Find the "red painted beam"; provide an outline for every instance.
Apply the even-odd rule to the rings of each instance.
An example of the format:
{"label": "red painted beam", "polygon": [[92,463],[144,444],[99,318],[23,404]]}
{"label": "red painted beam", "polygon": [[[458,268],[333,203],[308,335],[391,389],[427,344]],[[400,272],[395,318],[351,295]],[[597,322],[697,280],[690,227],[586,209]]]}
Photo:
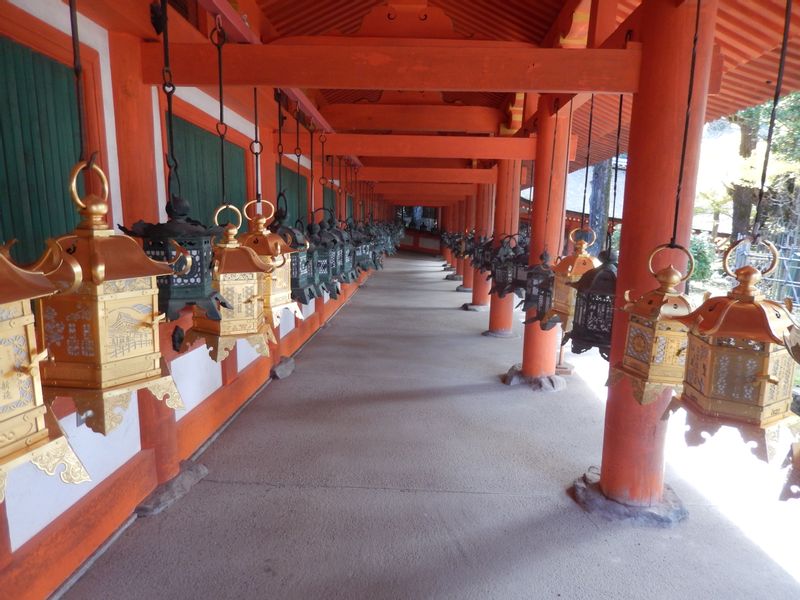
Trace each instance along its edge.
{"label": "red painted beam", "polygon": [[380,182],[375,185],[374,189],[375,193],[387,195],[403,194],[407,194],[411,195],[415,194],[433,196],[456,196],[461,200],[466,196],[470,196],[476,193],[476,184],[462,183],[432,183],[402,182]]}
{"label": "red painted beam", "polygon": [[416,168],[392,167],[362,167],[358,173],[359,179],[367,181],[394,182],[458,183],[487,184],[496,184],[497,172],[496,167],[488,169],[429,168],[423,167]]}
{"label": "red painted beam", "polygon": [[322,108],[322,113],[329,121],[334,129],[340,132],[351,131],[367,131],[372,130],[402,132],[452,132],[496,134],[503,117],[502,113],[495,108],[476,106],[423,105],[359,104],[332,104]]}
{"label": "red painted beam", "polygon": [[525,138],[462,136],[391,135],[369,134],[346,134],[336,133],[327,135],[326,152],[333,155],[347,155],[401,157],[485,159],[510,159],[531,160],[535,155],[536,142],[535,137]]}

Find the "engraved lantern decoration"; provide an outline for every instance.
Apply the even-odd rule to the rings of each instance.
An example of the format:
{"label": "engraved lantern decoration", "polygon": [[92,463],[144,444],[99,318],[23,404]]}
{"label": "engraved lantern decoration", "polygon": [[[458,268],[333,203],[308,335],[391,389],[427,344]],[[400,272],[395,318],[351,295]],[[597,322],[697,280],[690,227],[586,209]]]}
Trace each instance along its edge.
{"label": "engraved lantern decoration", "polygon": [[593,347],[597,347],[602,357],[609,360],[616,291],[617,270],[615,252],[606,250],[599,254],[600,265],[588,271],[576,282],[570,284],[576,291],[572,329],[568,336],[572,342],[572,353],[579,354],[585,352]]}
{"label": "engraved lantern decoration", "polygon": [[224,227],[223,238],[214,244],[213,285],[220,297],[229,300],[220,300],[220,319],[216,319],[200,306],[194,308],[192,328],[187,332],[183,344],[184,350],[198,340],[203,340],[209,349],[209,356],[218,363],[226,358],[239,339],[245,339],[261,356],[270,357],[269,342],[276,343],[270,324],[266,321],[263,295],[267,280],[273,271],[272,265],[262,260],[252,248],[239,243],[236,236],[242,224],[242,213],[233,205],[221,205],[215,213],[214,220],[216,224],[222,211],[228,209],[237,214],[238,224],[229,223]]}
{"label": "engraved lantern decoration", "polygon": [[[89,481],[89,475],[69,444],[56,419],[44,401],[40,376],[40,364],[48,356],[46,351],[40,352],[35,333],[34,318],[31,308],[31,300],[55,294],[59,289],[43,274],[20,269],[11,262],[4,252],[0,252],[0,279],[4,283],[0,288],[0,504],[4,501],[7,476],[11,470],[26,462],[30,462],[40,470],[51,476],[55,475],[61,465],[60,479],[65,483],[76,484]],[[81,285],[81,271],[76,260],[62,252],[60,247],[50,242],[54,257],[60,257],[59,263],[66,275],[71,272],[71,288]]]}
{"label": "engraved lantern decoration", "polygon": [[[567,334],[572,330],[575,307],[576,291],[572,284],[577,282],[587,272],[600,265],[599,260],[587,253],[586,249],[596,241],[596,235],[591,229],[592,239],[591,243],[581,239],[576,239],[575,235],[580,229],[573,229],[568,236],[574,245],[574,251],[572,255],[558,259],[553,267],[554,278],[552,307],[544,320],[548,321],[556,317],[562,324],[563,331]],[[562,343],[566,343],[568,335],[563,336]]]}
{"label": "engraved lantern decoration", "polygon": [[[159,313],[156,277],[170,274],[182,257],[185,271],[192,264],[181,247],[175,247],[178,256],[173,264],[157,262],[145,255],[135,240],[125,235],[116,235],[106,224],[108,185],[104,172],[95,164],[91,168],[102,182],[102,198],[94,194],[79,199],[77,191],[77,176],[88,164],[80,161],[71,171],[70,194],[83,219],[74,231],[57,239],[55,243],[77,261],[82,274],[82,285],[76,290],[39,299],[40,334],[51,359],[40,364],[45,399],[50,401],[59,396],[71,397],[91,430],[106,434],[120,424],[135,390],[146,388],[172,409],[183,409],[182,400],[161,356],[159,344],[159,324],[165,316]],[[56,266],[60,254],[51,247],[33,268],[43,270]]]}
{"label": "engraved lantern decoration", "polygon": [[540,256],[540,262],[528,268],[523,308],[526,313],[534,309],[535,313],[525,320],[525,324],[539,322],[541,329],[546,330],[552,329],[558,322],[557,318],[553,316],[545,320],[546,315],[550,314],[553,303],[553,292],[555,275],[549,263],[551,258],[546,250]]}
{"label": "engraved lantern decoration", "polygon": [[272,323],[273,328],[279,327],[281,315],[288,309],[296,318],[303,319],[303,315],[297,303],[292,299],[291,278],[291,256],[296,253],[281,236],[268,230],[265,223],[274,215],[274,206],[268,202],[263,202],[261,206],[266,205],[272,209],[273,214],[268,216],[261,214],[250,216],[247,211],[249,207],[259,203],[251,200],[243,209],[245,218],[250,222],[251,230],[239,237],[241,245],[250,248],[256,252],[261,260],[272,267],[272,271],[265,279],[265,286],[262,294],[264,301],[264,310],[267,321]]}
{"label": "engraved lantern decoration", "polygon": [[653,268],[653,259],[657,253],[672,246],[665,244],[655,248],[649,259],[649,270],[659,283],[659,287],[648,292],[635,301],[631,299],[629,291],[625,292],[626,305],[621,309],[629,314],[629,318],[625,349],[622,361],[612,368],[610,378],[612,383],[623,377],[630,381],[633,395],[640,404],[647,404],[656,400],[664,390],[679,388],[684,380],[688,327],[677,320],[692,312],[692,305],[687,296],[677,291],[676,287],[690,278],[694,270],[694,258],[683,246],[674,246],[688,257],[687,273],[683,276],[672,264],[656,272]]}
{"label": "engraved lantern decoration", "polygon": [[689,327],[686,368],[681,401],[704,414],[752,424],[764,427],[782,419],[790,413],[795,365],[790,352],[792,346],[789,341],[797,327],[785,305],[767,299],[755,287],[763,276],[772,273],[778,265],[778,251],[772,243],[764,241],[772,256],[771,264],[762,271],[747,264],[732,273],[727,263],[731,253],[744,239],[729,247],[722,262],[727,274],[736,278],[738,284],[724,297],[709,298],[698,309],[679,320]]}

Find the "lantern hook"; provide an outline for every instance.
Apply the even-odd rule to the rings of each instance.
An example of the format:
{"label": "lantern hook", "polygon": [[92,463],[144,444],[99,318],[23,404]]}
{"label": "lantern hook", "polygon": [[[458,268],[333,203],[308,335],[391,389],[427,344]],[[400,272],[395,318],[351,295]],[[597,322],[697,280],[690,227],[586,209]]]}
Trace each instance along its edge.
{"label": "lantern hook", "polygon": [[95,163],[88,161],[81,161],[73,167],[70,177],[69,191],[73,202],[80,210],[85,210],[87,207],[86,203],[79,197],[77,187],[77,178],[81,171],[85,169],[89,169],[97,175],[101,182],[102,188],[101,197],[103,202],[106,203],[109,195],[109,186],[107,178],[102,169]]}
{"label": "lantern hook", "polygon": [[682,245],[669,243],[665,243],[655,247],[651,253],[648,260],[648,268],[651,275],[656,276],[656,273],[653,266],[653,260],[656,255],[667,249],[676,249],[682,251],[688,259],[687,273],[681,277],[680,281],[681,283],[686,281],[693,275],[695,268],[695,262],[691,253]]}
{"label": "lantern hook", "polygon": [[258,200],[252,200],[246,203],[243,208],[242,211],[244,217],[247,221],[251,222],[257,218],[257,215],[250,216],[248,213],[248,208],[255,205],[259,205],[263,206],[265,203],[271,210],[268,216],[260,215],[267,221],[274,217],[276,210],[275,206],[271,202],[257,199]]}
{"label": "lantern hook", "polygon": [[774,272],[778,265],[779,261],[779,254],[775,245],[768,240],[762,238],[757,241],[752,238],[744,237],[729,247],[723,255],[723,268],[726,274],[732,278],[736,278],[735,273],[730,268],[728,263],[730,256],[734,250],[744,242],[750,240],[754,243],[760,243],[767,247],[770,253],[772,258],[768,267],[764,269],[758,269],[763,276],[767,276]]}

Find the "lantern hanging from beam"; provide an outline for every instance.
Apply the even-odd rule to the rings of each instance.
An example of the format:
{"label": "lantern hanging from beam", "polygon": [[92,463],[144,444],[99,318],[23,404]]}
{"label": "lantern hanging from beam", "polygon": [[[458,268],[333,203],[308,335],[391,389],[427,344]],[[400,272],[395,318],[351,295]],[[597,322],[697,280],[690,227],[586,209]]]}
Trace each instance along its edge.
{"label": "lantern hanging from beam", "polygon": [[683,276],[672,264],[656,272],[653,268],[653,259],[659,252],[672,247],[669,243],[657,247],[651,254],[648,263],[651,273],[659,283],[659,287],[648,292],[635,301],[631,299],[629,290],[625,292],[626,305],[621,309],[629,314],[629,318],[625,349],[622,361],[611,369],[610,384],[624,377],[630,381],[634,397],[641,405],[655,401],[664,390],[679,388],[683,381],[685,369],[688,327],[676,319],[690,314],[693,308],[687,296],[677,291],[676,287],[690,278],[694,270],[694,258],[683,246],[675,245],[676,249],[681,250],[688,258],[687,272]]}
{"label": "lantern hanging from beam", "polygon": [[546,250],[540,256],[540,262],[528,268],[523,309],[526,313],[535,309],[535,314],[526,319],[525,324],[539,322],[542,330],[551,330],[559,321],[557,317],[552,316],[553,294],[555,274],[549,263],[551,258]]}
{"label": "lantern hanging from beam", "polygon": [[[82,274],[82,283],[78,289],[42,298],[38,301],[40,314],[40,336],[52,359],[40,363],[45,399],[50,401],[59,396],[71,397],[90,428],[105,435],[122,422],[121,411],[127,410],[133,391],[146,388],[172,409],[183,409],[183,402],[160,354],[159,324],[165,317],[158,310],[157,277],[171,274],[182,259],[184,271],[192,266],[191,259],[183,248],[172,244],[177,256],[171,264],[153,261],[130,236],[116,234],[106,225],[108,182],[103,172],[95,163],[90,167],[102,182],[102,197],[92,194],[80,199],[77,190],[77,176],[88,164],[84,160],[73,168],[70,178],[70,194],[82,217],[74,232],[58,238],[55,243],[77,261]],[[34,270],[50,270],[62,259],[52,246],[35,265]]]}
{"label": "lantern hanging from beam", "polygon": [[[44,401],[40,375],[40,365],[47,357],[47,350],[39,351],[30,300],[55,294],[59,289],[43,273],[23,270],[12,263],[4,248],[0,253],[0,279],[4,283],[0,288],[0,504],[4,501],[7,476],[10,471],[26,462],[30,462],[41,471],[52,476],[58,471],[62,482],[76,485],[90,480],[88,473],[70,445],[56,418]],[[82,272],[76,260],[66,253],[55,242],[49,242],[58,269],[71,276],[71,281],[61,281],[68,284],[67,290],[81,286]]]}
{"label": "lantern hanging from beam", "polygon": [[267,279],[273,272],[272,264],[265,263],[252,248],[240,244],[236,237],[242,224],[242,213],[233,205],[221,205],[214,214],[214,222],[218,225],[218,217],[227,208],[237,216],[237,224],[228,223],[224,228],[223,238],[214,244],[213,286],[220,298],[225,298],[229,301],[220,301],[220,320],[209,316],[205,310],[196,305],[194,310],[192,327],[185,336],[183,347],[188,349],[196,340],[203,340],[209,349],[209,356],[217,363],[226,358],[239,339],[246,340],[261,356],[270,357],[269,343],[276,343],[270,324],[266,322],[263,297]]}
{"label": "lantern hanging from beam", "polygon": [[724,271],[739,282],[725,297],[712,297],[696,310],[679,320],[689,327],[685,378],[683,383],[682,402],[704,414],[765,427],[789,415],[795,368],[792,352],[797,348],[791,342],[797,335],[797,326],[790,313],[791,305],[768,300],[756,287],[760,280],[774,271],[778,264],[778,251],[770,241],[763,241],[772,256],[771,264],[762,271],[748,264],[731,272],[727,263],[732,251],[748,238],[744,238],[729,248],[723,258]]}
{"label": "lantern hanging from beam", "polygon": [[572,255],[558,259],[553,267],[554,276],[552,309],[545,316],[544,321],[550,321],[555,318],[561,322],[564,333],[562,344],[568,341],[573,325],[573,319],[575,308],[576,290],[571,284],[578,282],[585,273],[599,266],[601,261],[591,255],[585,250],[596,241],[595,231],[588,229],[592,236],[592,242],[581,239],[575,239],[579,229],[575,228],[570,232],[569,237],[574,246],[574,251]]}
{"label": "lantern hanging from beam", "polygon": [[576,290],[575,307],[570,338],[572,342],[572,353],[579,354],[585,352],[593,347],[597,347],[604,358],[608,361],[610,350],[617,276],[616,255],[612,250],[605,250],[599,254],[600,265],[584,273],[578,281],[568,284]]}
{"label": "lantern hanging from beam", "polygon": [[283,223],[287,214],[282,207],[278,206],[275,219],[270,226],[270,230],[282,237],[293,251],[290,255],[290,269],[291,297],[300,304],[306,305],[317,296],[314,281],[314,266],[309,257],[310,244],[301,230]]}
{"label": "lantern hanging from beam", "polygon": [[265,286],[263,293],[265,317],[275,328],[279,327],[281,315],[287,310],[300,320],[304,318],[299,306],[291,297],[291,255],[297,253],[289,245],[283,237],[268,230],[265,223],[274,216],[275,208],[271,203],[265,202],[260,204],[269,206],[272,210],[272,214],[268,216],[258,214],[251,217],[248,213],[249,207],[259,205],[258,201],[252,201],[244,206],[243,211],[245,218],[249,221],[251,230],[239,237],[241,245],[253,249],[261,260],[272,267],[272,271],[265,279]]}

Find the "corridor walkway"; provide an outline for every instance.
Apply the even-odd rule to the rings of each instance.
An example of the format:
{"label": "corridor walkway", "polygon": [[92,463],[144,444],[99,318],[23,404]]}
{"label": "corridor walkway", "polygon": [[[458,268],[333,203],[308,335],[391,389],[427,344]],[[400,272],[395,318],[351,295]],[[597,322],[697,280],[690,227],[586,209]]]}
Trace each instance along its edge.
{"label": "corridor walkway", "polygon": [[444,281],[440,261],[407,255],[387,260],[387,269],[371,278],[347,306],[299,353],[294,375],[268,385],[199,459],[211,472],[188,495],[159,516],[138,519],[64,596],[70,599],[362,599],[403,598],[726,599],[800,599],[800,587],[690,486],[668,472],[668,480],[689,507],[690,519],[673,530],[656,530],[603,521],[583,512],[565,493],[569,483],[601,459],[603,404],[576,375],[564,392],[538,396],[525,387],[507,388],[497,377],[520,358],[522,341],[481,337],[488,315],[455,310],[468,296],[454,291],[456,283]]}

